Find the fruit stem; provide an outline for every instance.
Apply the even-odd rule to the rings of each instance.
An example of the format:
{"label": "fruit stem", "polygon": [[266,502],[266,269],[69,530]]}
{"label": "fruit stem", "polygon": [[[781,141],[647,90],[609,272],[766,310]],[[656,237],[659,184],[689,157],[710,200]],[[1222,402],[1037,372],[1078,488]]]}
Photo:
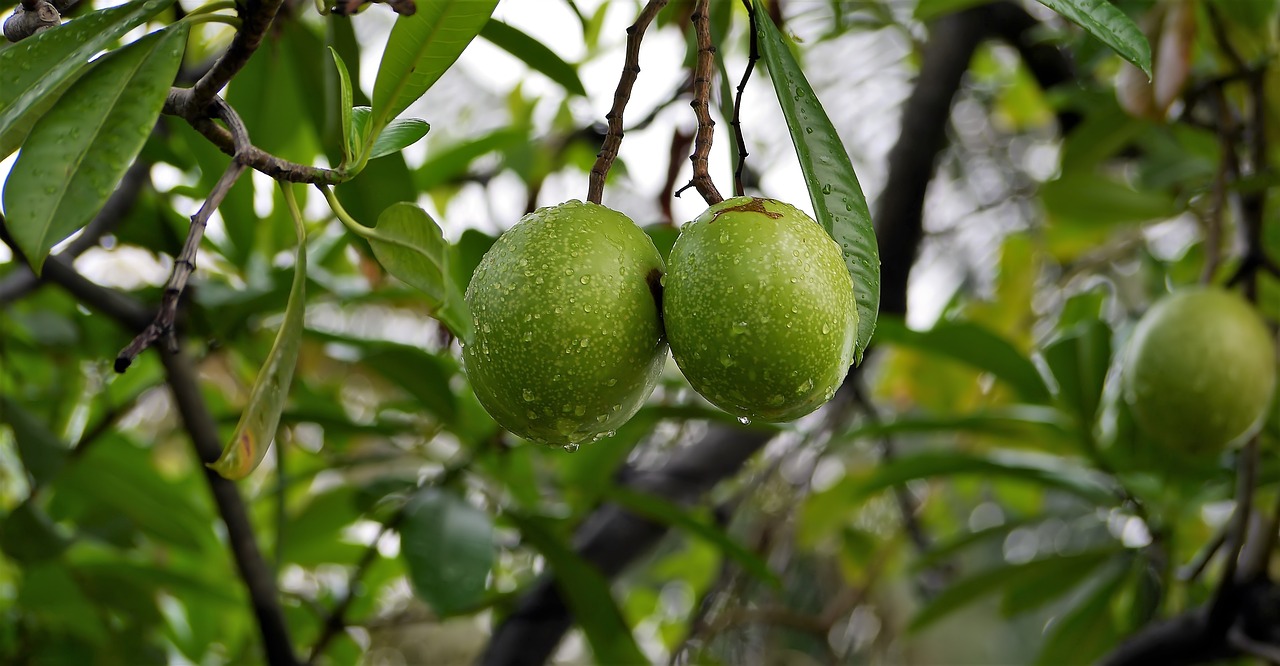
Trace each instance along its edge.
{"label": "fruit stem", "polygon": [[714,74],[714,59],[716,50],[711,41],[708,12],[709,0],[698,0],[691,18],[695,31],[698,48],[693,84],[693,100],[691,104],[697,118],[698,128],[695,137],[694,151],[690,158],[693,166],[693,176],[690,182],[709,206],[724,200],[710,177],[708,157],[712,146],[715,123],[709,112],[710,85]]}
{"label": "fruit stem", "polygon": [[623,121],[624,110],[630,98],[632,89],[640,71],[639,60],[640,45],[645,31],[661,9],[667,5],[668,0],[649,0],[635,21],[627,30],[628,36],[623,68],[615,94],[613,106],[607,115],[608,129],[600,151],[589,175],[589,188],[587,200],[592,203],[601,203],[606,177],[618,153],[624,132]]}

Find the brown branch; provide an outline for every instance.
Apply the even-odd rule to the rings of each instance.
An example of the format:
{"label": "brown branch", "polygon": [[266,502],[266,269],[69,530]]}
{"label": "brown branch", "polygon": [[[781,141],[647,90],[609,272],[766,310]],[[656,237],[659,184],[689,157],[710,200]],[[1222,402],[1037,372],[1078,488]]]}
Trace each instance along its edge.
{"label": "brown branch", "polygon": [[194,117],[214,102],[215,97],[245,65],[259,46],[284,0],[244,0],[237,3],[238,14],[242,22],[230,46],[192,88],[185,90],[179,107],[183,117]]}
{"label": "brown branch", "polygon": [[611,109],[606,116],[608,128],[602,147],[589,175],[588,202],[601,203],[605,180],[613,162],[617,157],[623,136],[623,117],[632,89],[640,71],[639,52],[644,33],[662,8],[667,5],[668,0],[649,0],[633,24],[627,28],[627,42],[624,64]]}
{"label": "brown branch", "polygon": [[1205,218],[1205,262],[1200,281],[1205,284],[1209,284],[1217,273],[1222,257],[1223,216],[1226,210],[1228,182],[1238,174],[1238,162],[1235,151],[1233,121],[1225,95],[1220,86],[1213,90],[1213,101],[1218,121],[1215,131],[1217,135],[1222,157],[1213,181],[1210,208]]}
{"label": "brown branch", "polygon": [[[123,373],[139,354],[162,337],[167,338],[169,351],[177,351],[176,339],[173,334],[180,298],[194,269],[197,252],[210,216],[221,203],[246,167],[237,156],[230,163],[200,208],[191,218],[191,223],[186,240],[179,254],[175,259],[172,273],[166,284],[160,309],[153,321],[122,350],[115,361],[114,368],[117,373]],[[215,98],[219,115],[226,121],[236,139],[237,153],[242,153],[250,145],[247,131],[235,111],[219,98]]]}
{"label": "brown branch", "polygon": [[747,150],[741,126],[740,113],[745,89],[756,63],[760,58],[754,8],[750,0],[742,0],[749,17],[749,49],[748,62],[737,86],[733,109],[733,114],[730,122],[737,146],[738,160],[734,173],[734,196],[743,196],[745,192],[743,181],[743,175],[746,169],[746,159],[749,154]]}
{"label": "brown branch", "polygon": [[711,82],[714,75],[714,58],[716,50],[711,40],[708,11],[709,0],[697,0],[691,19],[694,27],[698,49],[692,88],[693,98],[691,104],[697,118],[697,130],[694,143],[694,151],[690,158],[693,168],[693,175],[689,185],[674,194],[678,197],[683,190],[690,186],[694,187],[709,206],[724,201],[709,175],[709,156],[712,146],[715,123],[710,114],[709,105]]}
{"label": "brown branch", "polygon": [[21,4],[15,7],[13,14],[4,21],[3,32],[7,40],[15,43],[40,32],[61,25],[61,14],[55,5],[45,0],[23,0]]}

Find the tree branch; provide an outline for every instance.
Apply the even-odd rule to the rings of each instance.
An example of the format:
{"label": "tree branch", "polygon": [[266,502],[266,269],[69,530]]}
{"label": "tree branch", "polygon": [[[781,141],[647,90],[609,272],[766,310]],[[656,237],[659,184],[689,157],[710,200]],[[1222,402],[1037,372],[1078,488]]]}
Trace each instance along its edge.
{"label": "tree branch", "polygon": [[134,338],[120,353],[115,361],[114,368],[117,373],[123,373],[140,353],[162,337],[167,338],[170,351],[177,351],[176,339],[173,334],[180,298],[194,269],[197,252],[210,216],[221,203],[246,167],[239,157],[250,145],[248,134],[242,122],[233,109],[219,98],[214,99],[219,116],[229,125],[236,142],[236,154],[200,208],[191,218],[191,224],[182,249],[175,259],[172,273],[166,284],[160,309],[153,322]]}
{"label": "tree branch", "polygon": [[[711,41],[708,12],[708,0],[697,0],[691,19],[694,27],[698,49],[692,86],[693,98],[691,104],[697,118],[697,130],[694,143],[694,151],[690,158],[694,172],[689,185],[696,189],[709,206],[724,201],[709,175],[709,154],[712,146],[715,123],[710,114],[709,105],[711,82],[714,72],[715,48]],[[679,197],[683,188],[674,194]]]}
{"label": "tree branch", "polygon": [[627,30],[627,43],[623,69],[615,94],[613,106],[607,115],[608,129],[601,149],[589,175],[588,202],[601,203],[605,180],[614,160],[617,156],[623,136],[623,117],[632,89],[640,71],[639,52],[644,33],[662,8],[666,6],[668,0],[649,0],[635,21]]}
{"label": "tree branch", "polygon": [[213,102],[215,97],[245,65],[259,46],[284,0],[244,0],[236,4],[242,23],[228,48],[191,89],[184,89],[179,107],[182,117],[197,117]]}

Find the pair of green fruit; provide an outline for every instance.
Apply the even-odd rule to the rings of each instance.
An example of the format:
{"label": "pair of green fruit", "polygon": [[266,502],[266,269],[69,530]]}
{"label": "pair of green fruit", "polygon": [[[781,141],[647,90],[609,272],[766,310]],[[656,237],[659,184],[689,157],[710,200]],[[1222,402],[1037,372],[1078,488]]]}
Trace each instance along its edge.
{"label": "pair of green fruit", "polygon": [[666,264],[648,236],[625,215],[599,205],[574,201],[534,211],[501,236],[477,267],[465,295],[477,330],[475,340],[463,348],[464,368],[478,399],[501,426],[520,436],[537,442],[570,446],[611,433],[632,417],[652,392],[665,363],[668,347],[691,386],[714,405],[742,419],[785,422],[812,412],[834,394],[852,364],[858,323],[852,281],[838,246],[817,223],[795,207],[770,199],[739,197],[716,204],[682,228]]}

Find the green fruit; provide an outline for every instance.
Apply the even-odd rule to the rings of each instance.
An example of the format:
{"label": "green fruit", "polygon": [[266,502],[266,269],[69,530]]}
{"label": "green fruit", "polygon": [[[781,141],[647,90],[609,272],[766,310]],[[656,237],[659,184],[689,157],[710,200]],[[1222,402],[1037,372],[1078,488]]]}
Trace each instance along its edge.
{"label": "green fruit", "polygon": [[809,413],[830,399],[845,377],[853,359],[858,321],[852,282],[838,246],[817,223],[793,206],[771,199],[740,197],[717,203],[683,228],[669,256],[664,298],[665,325],[674,358],[694,389],[711,403],[741,418],[775,422],[795,419]]}
{"label": "green fruit", "polygon": [[667,346],[663,338],[655,294],[664,266],[651,240],[625,215],[596,204],[572,201],[532,212],[500,237],[476,268],[466,293],[477,337],[463,349],[464,368],[479,401],[500,425],[523,438],[549,444],[570,445],[611,432],[632,417],[652,391],[666,359]]}
{"label": "green fruit", "polygon": [[1181,291],[1161,299],[1140,319],[1131,338],[1123,369],[1124,395],[1139,426],[1154,439],[1170,447],[1191,454],[1213,453],[1250,435],[1263,420],[1276,384],[1276,358],[1273,338],[1253,308],[1237,296],[1217,288],[1197,288]]}

